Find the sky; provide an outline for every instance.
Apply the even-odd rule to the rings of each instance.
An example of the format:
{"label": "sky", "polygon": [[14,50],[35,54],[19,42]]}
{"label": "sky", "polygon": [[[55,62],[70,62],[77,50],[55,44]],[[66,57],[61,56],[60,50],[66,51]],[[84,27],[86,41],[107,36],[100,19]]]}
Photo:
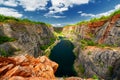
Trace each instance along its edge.
{"label": "sky", "polygon": [[8,16],[11,16],[19,18],[27,18],[34,21],[38,21],[47,23],[51,24],[56,27],[59,27],[64,26],[70,24],[74,24],[80,21],[84,20],[88,20],[92,18],[97,17],[108,15],[118,9],[120,9],[120,0],[0,0],[0,14]]}

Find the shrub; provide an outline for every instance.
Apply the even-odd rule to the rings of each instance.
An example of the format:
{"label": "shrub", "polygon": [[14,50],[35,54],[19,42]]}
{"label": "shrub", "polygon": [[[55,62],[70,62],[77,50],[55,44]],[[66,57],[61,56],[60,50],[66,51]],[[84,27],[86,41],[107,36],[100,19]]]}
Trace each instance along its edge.
{"label": "shrub", "polygon": [[113,67],[111,66],[108,67],[109,73],[111,76],[113,73]]}
{"label": "shrub", "polygon": [[1,54],[0,55],[4,57],[7,57],[8,55],[8,54],[5,50],[0,48],[0,52]]}
{"label": "shrub", "polygon": [[3,22],[5,19],[6,18],[2,15],[0,15],[0,22]]}
{"label": "shrub", "polygon": [[93,78],[95,80],[99,80],[99,77],[97,75],[93,75],[92,79]]}
{"label": "shrub", "polygon": [[83,66],[82,65],[81,63],[78,67],[80,72],[80,73],[84,74],[85,70]]}
{"label": "shrub", "polygon": [[16,41],[14,40],[16,39],[5,36],[0,36],[0,44],[4,43],[5,42],[9,42]]}
{"label": "shrub", "polygon": [[50,46],[46,45],[41,45],[43,46],[40,46],[41,51],[42,50],[45,50]]}
{"label": "shrub", "polygon": [[84,39],[80,40],[82,50],[83,48],[84,50],[85,46],[95,46],[96,44],[93,40],[89,40]]}

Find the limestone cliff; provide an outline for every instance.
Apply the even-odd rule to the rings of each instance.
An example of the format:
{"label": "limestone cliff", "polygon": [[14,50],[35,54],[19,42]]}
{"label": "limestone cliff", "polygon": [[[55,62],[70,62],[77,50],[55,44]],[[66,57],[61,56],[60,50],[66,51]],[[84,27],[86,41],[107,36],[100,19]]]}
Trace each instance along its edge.
{"label": "limestone cliff", "polygon": [[64,27],[63,30],[64,35],[70,39],[74,44],[75,47],[74,52],[77,58],[75,61],[75,68],[78,74],[78,76],[82,76],[91,77],[95,75],[96,75],[101,79],[109,80],[113,79],[118,80],[120,79],[120,59],[120,14],[117,14],[105,20],[98,21],[92,22],[87,22],[86,24],[74,25]]}
{"label": "limestone cliff", "polygon": [[91,39],[96,42],[102,44],[100,43],[111,45],[116,45],[120,46],[120,14],[118,14],[106,20],[99,21],[93,22],[89,22],[86,24],[79,25],[75,25],[67,26],[63,28],[63,33],[67,35],[64,36],[68,37],[71,37],[71,35],[74,35],[78,37],[84,39],[82,38],[87,39]]}
{"label": "limestone cliff", "polygon": [[[36,57],[44,54],[42,54],[42,50],[43,50],[49,46],[50,44],[54,42],[55,38],[53,34],[53,28],[43,23],[39,24],[34,24],[27,22],[23,22],[11,20],[10,20],[6,22],[1,22],[0,25],[0,36],[4,36],[9,37],[15,39],[14,41],[9,42],[5,42],[1,44],[0,45],[0,49],[1,49],[9,53],[12,52],[14,52],[14,54],[25,53],[29,53],[29,54],[34,56]],[[2,53],[1,51],[0,54]]]}

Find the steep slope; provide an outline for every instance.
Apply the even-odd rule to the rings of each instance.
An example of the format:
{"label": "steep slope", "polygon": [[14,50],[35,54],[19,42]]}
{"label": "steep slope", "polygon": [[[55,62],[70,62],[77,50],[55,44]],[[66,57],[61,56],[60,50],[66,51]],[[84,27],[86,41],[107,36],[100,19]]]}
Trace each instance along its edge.
{"label": "steep slope", "polygon": [[[120,40],[120,34],[119,36],[120,32],[120,14],[118,14],[114,16],[107,20],[93,22],[89,22],[86,24],[81,25],[77,25],[67,26],[63,28],[63,33],[66,34],[66,37],[71,37],[71,35],[75,35],[73,34],[78,35],[76,36],[82,38],[87,39],[91,39],[95,41],[96,42],[102,44],[100,43],[106,44],[113,45],[117,44],[119,47],[120,43],[119,44]],[[68,33],[70,34],[67,34]]]}
{"label": "steep slope", "polygon": [[14,40],[10,42],[8,41],[4,42],[0,44],[0,54],[7,53],[12,54],[12,53],[16,54],[23,53],[29,53],[29,54],[34,56],[36,57],[44,54],[41,53],[43,53],[42,51],[44,50],[55,41],[55,38],[53,32],[54,31],[53,28],[48,25],[47,25],[44,23],[34,23],[22,21],[12,20],[7,19],[9,20],[3,21],[5,22],[0,22],[0,38],[3,37],[8,37],[14,39]]}
{"label": "steep slope", "polygon": [[63,28],[63,34],[67,37],[73,42],[75,47],[74,52],[76,56],[76,60],[74,65],[79,77],[80,76],[91,77],[95,75],[99,77],[101,79],[109,80],[113,79],[118,80],[120,79],[120,59],[120,13],[109,18],[108,19],[91,22],[87,22],[83,24],[82,24],[67,26]]}

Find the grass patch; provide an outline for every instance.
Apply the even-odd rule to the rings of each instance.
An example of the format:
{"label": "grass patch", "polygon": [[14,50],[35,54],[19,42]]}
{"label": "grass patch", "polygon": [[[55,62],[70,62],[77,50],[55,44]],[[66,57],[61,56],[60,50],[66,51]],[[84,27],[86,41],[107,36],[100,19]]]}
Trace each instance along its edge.
{"label": "grass patch", "polygon": [[83,66],[82,65],[81,63],[78,67],[80,72],[80,73],[84,74],[85,70]]}
{"label": "grass patch", "polygon": [[109,16],[102,16],[99,18],[94,18],[90,19],[89,23],[90,22],[94,22],[103,21],[109,19]]}
{"label": "grass patch", "polygon": [[95,80],[99,80],[99,77],[97,75],[93,75],[92,79],[93,78]]}
{"label": "grass patch", "polygon": [[6,42],[11,42],[16,40],[16,39],[5,36],[0,36],[0,44],[2,44]]}
{"label": "grass patch", "polygon": [[81,48],[84,49],[86,45],[87,46],[95,46],[96,44],[93,40],[89,40],[84,39],[80,40]]}
{"label": "grass patch", "polygon": [[110,18],[111,17],[115,15],[120,14],[120,9],[117,10],[110,14]]}
{"label": "grass patch", "polygon": [[53,26],[47,23],[35,21],[30,20],[26,18],[22,19],[13,17],[12,16],[8,16],[0,15],[0,22],[4,22],[15,21],[24,23],[35,24],[40,24],[45,25],[49,27]]}
{"label": "grass patch", "polygon": [[105,44],[100,44],[96,43],[92,40],[81,39],[80,42],[81,48],[84,49],[85,49],[86,46],[96,46],[101,48],[110,47],[118,47],[118,45],[116,44],[111,45]]}
{"label": "grass patch", "polygon": [[105,44],[97,44],[96,46],[103,48],[108,47],[118,47],[118,45],[116,44],[111,45]]}
{"label": "grass patch", "polygon": [[119,9],[115,11],[114,12],[107,16],[102,16],[98,18],[93,18],[87,21],[81,21],[75,24],[76,25],[85,25],[89,23],[97,22],[107,20],[113,16],[119,14],[120,14],[120,9]]}

